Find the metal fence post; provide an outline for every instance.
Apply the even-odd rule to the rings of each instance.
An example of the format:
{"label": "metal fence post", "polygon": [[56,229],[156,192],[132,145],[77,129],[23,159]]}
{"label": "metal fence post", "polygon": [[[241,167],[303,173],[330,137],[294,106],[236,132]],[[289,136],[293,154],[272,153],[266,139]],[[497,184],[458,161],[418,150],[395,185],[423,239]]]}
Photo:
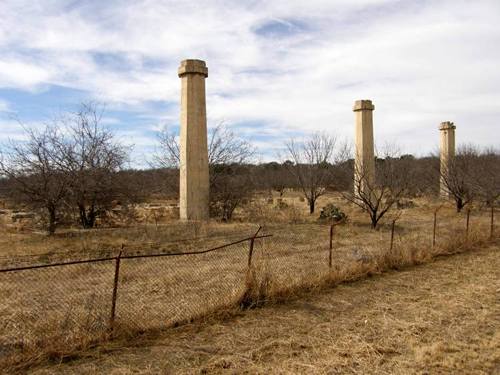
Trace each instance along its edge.
{"label": "metal fence post", "polygon": [[492,203],[491,212],[490,230],[490,239],[493,239],[494,229],[494,206]]}
{"label": "metal fence post", "polygon": [[393,219],[392,222],[391,227],[391,231],[390,248],[391,253],[393,248],[394,237],[395,225],[396,219]]}
{"label": "metal fence post", "polygon": [[252,259],[254,247],[255,239],[258,234],[262,228],[260,225],[259,228],[253,236],[253,237],[250,238],[249,250],[248,259],[248,268],[250,269],[252,263]]}
{"label": "metal fence post", "polygon": [[251,267],[253,251],[254,247],[254,240],[253,236],[250,240],[249,250],[248,261],[248,268],[250,268]]}
{"label": "metal fence post", "polygon": [[[119,280],[120,263],[122,252],[121,250],[120,252],[116,258],[115,263],[115,268],[114,279],[113,288],[112,301],[110,318],[109,325],[109,329],[111,333],[113,330],[115,318],[116,303],[117,297],[117,292]],[[123,250],[123,246],[122,244],[122,248]]]}
{"label": "metal fence post", "polygon": [[432,244],[432,248],[434,248],[436,243],[436,237],[437,219],[437,210],[435,210],[433,216],[433,233]]}
{"label": "metal fence post", "polygon": [[468,209],[467,208],[466,221],[466,240],[468,240],[469,236],[469,231],[470,215],[470,211],[472,210]]}
{"label": "metal fence post", "polygon": [[329,240],[329,268],[333,267],[332,266],[332,261],[333,243],[334,226],[332,223],[330,227]]}

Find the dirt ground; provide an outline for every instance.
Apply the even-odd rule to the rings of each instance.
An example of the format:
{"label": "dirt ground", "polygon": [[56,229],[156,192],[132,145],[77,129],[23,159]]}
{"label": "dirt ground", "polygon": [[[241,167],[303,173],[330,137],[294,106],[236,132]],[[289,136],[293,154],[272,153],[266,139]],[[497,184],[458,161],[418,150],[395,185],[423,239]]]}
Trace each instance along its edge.
{"label": "dirt ground", "polygon": [[76,355],[68,362],[30,369],[30,374],[96,374],[247,373],[396,374],[500,374],[500,248],[498,244],[489,248],[438,259],[434,262],[400,271],[394,271],[313,294],[285,303],[234,314],[224,319],[219,318],[190,324],[156,334],[125,340],[118,340]]}

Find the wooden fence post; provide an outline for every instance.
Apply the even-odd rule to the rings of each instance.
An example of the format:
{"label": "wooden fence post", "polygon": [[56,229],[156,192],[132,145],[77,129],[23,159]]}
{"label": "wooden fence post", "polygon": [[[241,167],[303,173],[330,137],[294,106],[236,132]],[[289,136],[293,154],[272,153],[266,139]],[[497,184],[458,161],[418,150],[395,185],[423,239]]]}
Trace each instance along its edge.
{"label": "wooden fence post", "polygon": [[333,267],[332,266],[332,261],[333,243],[334,226],[332,223],[330,226],[330,231],[329,248],[329,268]]}
{"label": "wooden fence post", "polygon": [[[113,332],[115,317],[117,294],[119,279],[120,263],[122,252],[121,250],[120,252],[116,258],[115,263],[115,268],[114,279],[113,288],[112,301],[110,318],[109,325],[109,329],[111,333]],[[122,244],[122,250],[124,246]]]}
{"label": "wooden fence post", "polygon": [[437,210],[435,210],[433,216],[433,233],[432,244],[432,248],[434,248],[436,243],[436,238],[437,220]]}
{"label": "wooden fence post", "polygon": [[391,253],[393,248],[394,237],[395,225],[396,219],[394,219],[392,220],[391,229],[391,233],[390,248]]}
{"label": "wooden fence post", "polygon": [[252,259],[254,247],[255,239],[262,228],[260,225],[259,227],[255,234],[250,239],[249,249],[248,260],[248,268],[250,269],[252,263]]}

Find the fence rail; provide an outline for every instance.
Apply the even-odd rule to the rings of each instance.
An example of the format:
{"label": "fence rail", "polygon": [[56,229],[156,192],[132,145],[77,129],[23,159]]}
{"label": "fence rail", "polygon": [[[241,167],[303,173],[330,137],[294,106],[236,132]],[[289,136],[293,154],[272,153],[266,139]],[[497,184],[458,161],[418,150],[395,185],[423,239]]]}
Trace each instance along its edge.
{"label": "fence rail", "polygon": [[259,228],[253,235],[225,244],[200,251],[175,252],[151,254],[127,254],[123,246],[116,256],[0,269],[0,359],[17,352],[57,345],[66,347],[85,341],[90,342],[119,329],[140,331],[171,326],[238,303],[246,292],[249,270],[253,270],[262,284],[268,286],[269,282],[282,288],[292,288],[319,280],[326,275],[347,269],[354,264],[361,266],[379,255],[396,251],[412,252],[422,248],[433,249],[458,238],[464,241],[471,241],[479,227],[491,239],[494,235],[494,211],[485,216],[471,212],[452,220],[444,218],[437,221],[437,213],[416,225],[410,225],[403,220],[393,221],[381,231],[373,231],[351,225],[295,225],[288,228]]}
{"label": "fence rail", "polygon": [[63,262],[44,264],[10,268],[0,269],[0,273],[20,271],[37,269],[72,265],[79,264],[102,262],[116,260],[118,256],[122,259],[149,258],[172,256],[181,256],[202,254],[218,250],[245,242],[257,239],[269,237],[273,235],[271,234],[254,237],[250,237],[227,244],[222,245],[202,251],[177,252],[150,254],[126,255],[120,255],[121,253],[116,257],[95,258],[83,260],[78,260]]}

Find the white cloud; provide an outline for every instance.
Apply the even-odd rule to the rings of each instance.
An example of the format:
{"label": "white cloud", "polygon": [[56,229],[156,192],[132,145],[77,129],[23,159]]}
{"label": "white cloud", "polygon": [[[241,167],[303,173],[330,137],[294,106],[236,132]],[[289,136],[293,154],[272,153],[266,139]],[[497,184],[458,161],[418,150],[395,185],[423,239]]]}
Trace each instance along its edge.
{"label": "white cloud", "polygon": [[[0,152],[3,145],[7,144],[11,141],[19,141],[26,140],[27,138],[22,126],[19,122],[9,119],[0,119],[0,129],[2,130],[0,133]],[[40,126],[41,124],[33,122],[28,125],[34,127]]]}
{"label": "white cloud", "polygon": [[10,112],[10,107],[9,103],[5,100],[0,99],[0,113],[5,112]]}
{"label": "white cloud", "polygon": [[[223,119],[230,123],[260,122],[279,132],[290,130],[331,130],[345,136],[351,136],[353,117],[351,110],[354,99],[369,98],[375,102],[375,130],[377,139],[397,140],[409,152],[430,151],[437,143],[439,122],[446,120],[456,121],[458,140],[492,143],[491,135],[499,130],[500,64],[500,3],[494,0],[456,1],[337,0],[228,2],[223,0],[185,1],[93,1],[68,3],[62,0],[4,0],[0,8],[0,87],[32,90],[52,84],[88,91],[90,96],[128,109],[143,108],[145,102],[154,100],[175,103],[162,117],[170,124],[177,122],[180,84],[176,72],[179,61],[185,58],[206,59],[209,69],[207,85],[209,119],[214,123]],[[283,25],[284,33],[261,35],[256,31]],[[99,60],[104,56],[119,56],[108,65]],[[263,130],[255,127],[256,135]]]}
{"label": "white cloud", "polygon": [[36,86],[44,83],[50,80],[51,76],[50,72],[34,63],[24,62],[18,58],[16,59],[10,59],[0,60],[0,83],[1,87],[26,89],[29,90],[36,88]]}

